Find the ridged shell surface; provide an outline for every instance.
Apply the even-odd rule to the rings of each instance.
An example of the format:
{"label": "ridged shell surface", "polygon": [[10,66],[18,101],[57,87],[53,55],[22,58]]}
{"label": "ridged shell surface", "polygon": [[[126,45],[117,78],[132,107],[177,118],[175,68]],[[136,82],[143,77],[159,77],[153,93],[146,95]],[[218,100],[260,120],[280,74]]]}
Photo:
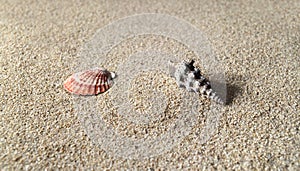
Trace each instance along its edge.
{"label": "ridged shell surface", "polygon": [[176,64],[170,60],[168,65],[169,67],[169,71],[171,75],[171,76],[175,77],[176,82],[179,87],[182,87],[189,91],[193,91],[198,93],[211,99],[220,104],[224,104],[223,100],[219,97],[217,95],[212,89],[211,85],[208,79],[207,79],[201,74],[200,69],[196,68],[193,64],[194,64],[194,59],[190,62],[183,61],[181,62]]}
{"label": "ridged shell surface", "polygon": [[110,72],[105,69],[100,68],[97,68],[93,69],[77,73],[76,73],[71,76],[65,81],[63,85],[66,90],[71,93],[79,95],[95,95],[106,92],[113,84],[113,79],[115,78],[115,74],[112,72]]}

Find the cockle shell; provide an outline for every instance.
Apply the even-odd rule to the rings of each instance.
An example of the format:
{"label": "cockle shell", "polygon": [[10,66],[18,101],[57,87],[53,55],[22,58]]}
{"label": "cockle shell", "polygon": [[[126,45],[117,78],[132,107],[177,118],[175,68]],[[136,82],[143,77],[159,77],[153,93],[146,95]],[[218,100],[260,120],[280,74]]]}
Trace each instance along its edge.
{"label": "cockle shell", "polygon": [[194,62],[194,60],[190,62],[183,61],[177,64],[171,61],[169,61],[169,71],[171,75],[171,76],[175,77],[176,82],[179,87],[182,87],[189,91],[193,91],[199,93],[204,96],[209,98],[220,104],[224,104],[223,100],[213,91],[210,83],[208,79],[207,79],[203,76],[202,75],[199,69],[193,66]]}
{"label": "cockle shell", "polygon": [[76,73],[72,75],[65,81],[63,85],[66,90],[71,93],[79,95],[95,95],[106,92],[113,84],[113,80],[115,77],[115,73],[107,71],[106,69],[100,68],[94,68],[96,69],[87,70],[82,72]]}

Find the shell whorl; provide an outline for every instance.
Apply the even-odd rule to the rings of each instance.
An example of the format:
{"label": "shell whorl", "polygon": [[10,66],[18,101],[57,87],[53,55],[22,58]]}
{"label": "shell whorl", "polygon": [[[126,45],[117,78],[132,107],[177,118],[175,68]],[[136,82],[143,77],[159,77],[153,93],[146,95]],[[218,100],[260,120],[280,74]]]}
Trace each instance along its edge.
{"label": "shell whorl", "polygon": [[169,61],[169,71],[171,75],[171,76],[175,77],[176,82],[179,87],[182,87],[189,91],[191,91],[199,93],[204,96],[211,99],[217,103],[222,104],[224,104],[223,100],[213,91],[210,83],[209,80],[204,77],[201,73],[200,69],[197,68],[193,65],[195,61],[193,60],[190,62],[183,61],[177,64],[171,61]]}

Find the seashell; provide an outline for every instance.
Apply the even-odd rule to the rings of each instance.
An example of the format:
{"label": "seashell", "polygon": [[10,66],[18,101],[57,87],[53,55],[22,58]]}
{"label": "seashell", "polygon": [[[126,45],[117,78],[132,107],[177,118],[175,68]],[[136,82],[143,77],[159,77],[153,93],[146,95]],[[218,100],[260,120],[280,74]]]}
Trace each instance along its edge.
{"label": "seashell", "polygon": [[169,71],[171,75],[171,76],[175,77],[176,82],[179,87],[182,87],[189,91],[191,91],[199,93],[204,96],[207,97],[220,104],[224,104],[223,100],[213,91],[210,83],[209,80],[202,76],[200,69],[197,68],[193,66],[193,65],[195,61],[193,60],[190,62],[183,61],[177,64],[171,61],[169,61]]}
{"label": "seashell", "polygon": [[71,76],[65,81],[63,85],[66,90],[71,93],[79,95],[95,95],[106,92],[113,84],[113,80],[116,76],[115,73],[107,71],[106,69],[100,68],[96,68],[94,69],[93,69],[77,73],[76,73]]}

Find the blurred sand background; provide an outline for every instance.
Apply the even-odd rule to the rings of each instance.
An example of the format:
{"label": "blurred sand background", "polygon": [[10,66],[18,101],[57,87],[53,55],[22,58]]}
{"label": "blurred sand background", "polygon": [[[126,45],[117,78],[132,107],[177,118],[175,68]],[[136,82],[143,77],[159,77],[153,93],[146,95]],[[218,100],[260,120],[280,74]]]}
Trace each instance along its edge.
{"label": "blurred sand background", "polygon": [[[163,1],[17,1],[0,0],[0,158],[0,170],[51,169],[135,169],[142,170],[171,169],[256,170],[267,169],[300,170],[300,145],[299,84],[300,24],[300,1],[262,1],[256,2],[246,1]],[[220,119],[219,127],[209,141],[203,144],[197,143],[197,135],[193,132],[172,150],[162,155],[147,160],[135,160],[115,158],[96,146],[86,134],[74,109],[73,98],[62,87],[62,83],[73,72],[81,48],[93,35],[98,29],[120,18],[140,13],[162,13],[171,15],[187,21],[206,34],[215,50],[218,59],[225,64],[226,79],[230,104],[225,107],[225,113]],[[126,51],[127,45],[139,41],[150,42],[154,39],[146,36],[131,40],[115,48],[110,55],[117,56],[119,50]],[[178,45],[170,40],[170,44],[175,50]],[[174,94],[176,87],[167,91]],[[111,122],[123,122],[112,118]],[[157,128],[153,126],[149,131]],[[169,122],[165,123],[166,128]],[[138,79],[135,84],[139,84]]]}

